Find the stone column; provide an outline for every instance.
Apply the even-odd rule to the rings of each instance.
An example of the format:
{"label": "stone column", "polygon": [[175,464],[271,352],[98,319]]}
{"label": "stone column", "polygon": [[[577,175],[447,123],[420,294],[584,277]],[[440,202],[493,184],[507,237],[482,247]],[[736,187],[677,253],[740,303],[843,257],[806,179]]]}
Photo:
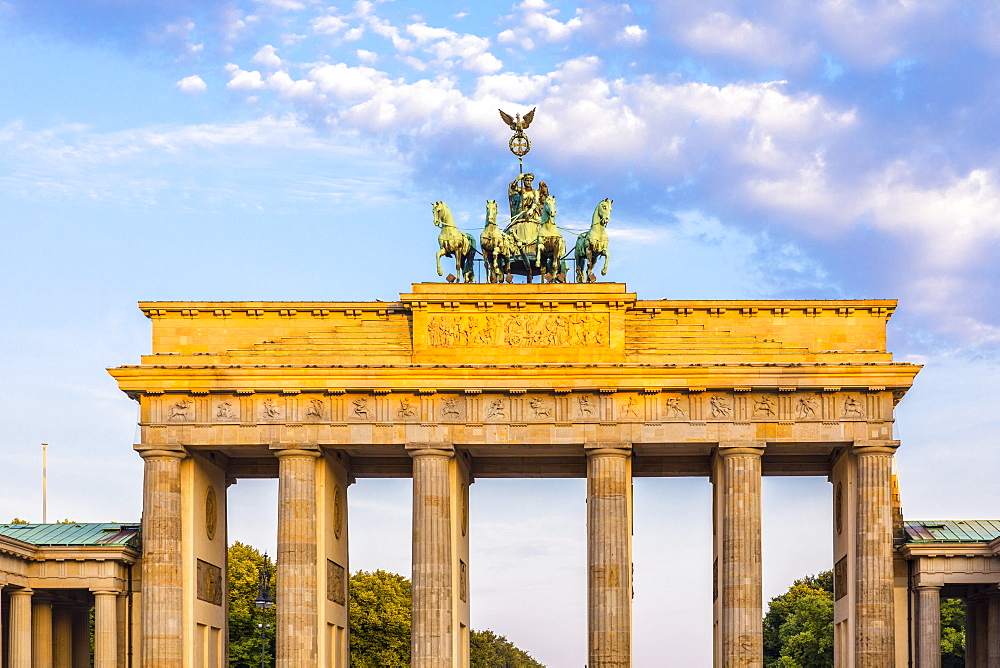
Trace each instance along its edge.
{"label": "stone column", "polygon": [[452,535],[450,464],[455,452],[451,444],[409,449],[413,462],[413,482],[412,613],[411,668],[453,668],[453,644]]}
{"label": "stone column", "polygon": [[975,657],[976,655],[976,665],[985,668],[993,668],[987,662],[989,642],[988,627],[988,617],[989,605],[988,600],[984,597],[980,596],[975,602],[977,610],[976,615],[976,633],[977,639]]}
{"label": "stone column", "polygon": [[891,476],[892,458],[899,441],[864,441],[856,443],[854,449],[857,465],[857,509],[855,635],[855,668],[883,668],[894,664],[894,633],[891,492]]}
{"label": "stone column", "polygon": [[278,520],[276,590],[276,631],[277,637],[276,658],[278,668],[306,668],[317,665],[318,657],[317,643],[318,621],[316,493],[316,460],[321,454],[318,449],[291,448],[277,450],[275,454],[279,460]]}
{"label": "stone column", "polygon": [[1000,593],[995,586],[989,595],[988,602],[987,653],[987,665],[992,667],[994,666],[1000,668]]}
{"label": "stone column", "polygon": [[764,451],[763,445],[752,442],[745,444],[720,444],[717,454],[720,459],[720,479],[716,484],[716,493],[720,495],[721,552],[718,564],[718,590],[721,603],[720,622],[722,661],[718,664],[727,668],[748,667],[763,667],[761,505],[761,457]]}
{"label": "stone column", "polygon": [[10,603],[9,668],[32,668],[32,589],[13,590],[10,594]]}
{"label": "stone column", "polygon": [[32,668],[52,668],[53,662],[53,611],[51,598],[44,594],[35,594],[32,598]]}
{"label": "stone column", "polygon": [[90,637],[91,633],[90,618],[90,606],[77,606],[72,609],[73,641],[72,659],[74,668],[92,668],[91,656]]}
{"label": "stone column", "polygon": [[144,475],[142,529],[143,542],[141,616],[141,647],[143,666],[162,668],[182,668],[183,658],[182,633],[183,628],[181,486],[181,462],[186,456],[186,452],[178,447],[157,448],[136,446],[145,463]]}
{"label": "stone column", "polygon": [[596,668],[627,668],[631,666],[632,583],[631,520],[631,443],[601,443],[587,446],[588,607],[588,644],[589,666]]}
{"label": "stone column", "polygon": [[117,608],[116,601],[118,592],[109,590],[99,590],[93,592],[95,600],[94,643],[94,668],[117,668]]}
{"label": "stone column", "polygon": [[966,668],[983,668],[977,663],[976,658],[978,654],[977,647],[980,641],[977,634],[977,605],[975,600],[971,596],[967,596],[964,601],[966,606],[965,647],[965,662]]}
{"label": "stone column", "polygon": [[941,660],[940,591],[941,585],[937,584],[917,585],[917,612],[918,616],[917,633],[917,647],[918,657],[917,668],[941,668]]}
{"label": "stone column", "polygon": [[73,642],[72,611],[66,604],[53,606],[53,664],[55,668],[73,668]]}

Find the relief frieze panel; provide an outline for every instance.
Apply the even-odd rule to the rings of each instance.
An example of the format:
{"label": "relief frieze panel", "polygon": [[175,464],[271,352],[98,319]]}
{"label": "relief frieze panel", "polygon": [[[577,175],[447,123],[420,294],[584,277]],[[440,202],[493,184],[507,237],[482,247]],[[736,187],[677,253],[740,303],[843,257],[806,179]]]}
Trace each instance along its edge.
{"label": "relief frieze panel", "polygon": [[608,314],[592,313],[497,313],[493,314],[444,314],[432,316],[427,325],[428,344],[432,347],[548,347],[607,346],[610,338],[610,320]]}

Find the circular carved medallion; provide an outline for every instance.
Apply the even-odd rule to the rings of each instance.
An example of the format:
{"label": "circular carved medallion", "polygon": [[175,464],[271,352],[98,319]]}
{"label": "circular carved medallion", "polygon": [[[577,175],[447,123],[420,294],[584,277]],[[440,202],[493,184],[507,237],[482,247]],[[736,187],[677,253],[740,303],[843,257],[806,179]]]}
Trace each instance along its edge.
{"label": "circular carved medallion", "polygon": [[334,489],[333,512],[333,527],[335,538],[339,539],[341,535],[343,527],[343,515],[342,492],[338,484]]}
{"label": "circular carved medallion", "polygon": [[530,141],[527,136],[520,132],[518,132],[509,140],[509,147],[512,153],[519,157],[522,157],[530,151],[531,146]]}
{"label": "circular carved medallion", "polygon": [[209,540],[213,540],[215,536],[218,522],[218,502],[216,492],[213,486],[209,485],[207,489],[205,507],[206,532]]}
{"label": "circular carved medallion", "polygon": [[840,535],[843,530],[843,496],[842,483],[838,482],[835,495],[835,523],[837,534]]}

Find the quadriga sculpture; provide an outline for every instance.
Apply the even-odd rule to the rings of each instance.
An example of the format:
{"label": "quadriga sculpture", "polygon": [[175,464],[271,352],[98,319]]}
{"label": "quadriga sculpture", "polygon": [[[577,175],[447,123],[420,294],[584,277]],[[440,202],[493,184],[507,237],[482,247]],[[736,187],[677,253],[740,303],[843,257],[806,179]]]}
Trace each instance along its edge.
{"label": "quadriga sculpture", "polygon": [[487,271],[489,283],[512,282],[512,277],[509,272],[510,257],[515,251],[514,243],[510,235],[502,231],[496,223],[498,208],[495,200],[489,200],[486,204],[486,218],[485,225],[480,237],[481,251]]}
{"label": "quadriga sculpture", "polygon": [[544,200],[540,225],[539,226],[536,247],[536,267],[541,268],[543,276],[547,282],[566,282],[566,266],[563,257],[566,252],[565,243],[555,224],[555,220],[557,212],[555,196],[548,195]]}

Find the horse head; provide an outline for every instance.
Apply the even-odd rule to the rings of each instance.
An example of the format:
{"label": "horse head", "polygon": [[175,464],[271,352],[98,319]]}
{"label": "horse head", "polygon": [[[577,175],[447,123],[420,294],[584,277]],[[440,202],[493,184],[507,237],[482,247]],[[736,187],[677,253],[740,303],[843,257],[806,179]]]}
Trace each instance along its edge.
{"label": "horse head", "polygon": [[550,195],[544,199],[542,214],[542,224],[550,223],[554,223],[555,218],[557,213],[556,200],[554,196]]}
{"label": "horse head", "polygon": [[613,200],[606,198],[596,206],[592,219],[592,225],[599,224],[605,226],[609,223]]}
{"label": "horse head", "polygon": [[437,201],[432,204],[432,210],[434,217],[434,225],[439,227],[450,223],[451,216],[449,207],[442,201]]}
{"label": "horse head", "polygon": [[488,200],[486,203],[486,222],[485,226],[496,225],[496,221],[498,210],[497,204],[495,200]]}

